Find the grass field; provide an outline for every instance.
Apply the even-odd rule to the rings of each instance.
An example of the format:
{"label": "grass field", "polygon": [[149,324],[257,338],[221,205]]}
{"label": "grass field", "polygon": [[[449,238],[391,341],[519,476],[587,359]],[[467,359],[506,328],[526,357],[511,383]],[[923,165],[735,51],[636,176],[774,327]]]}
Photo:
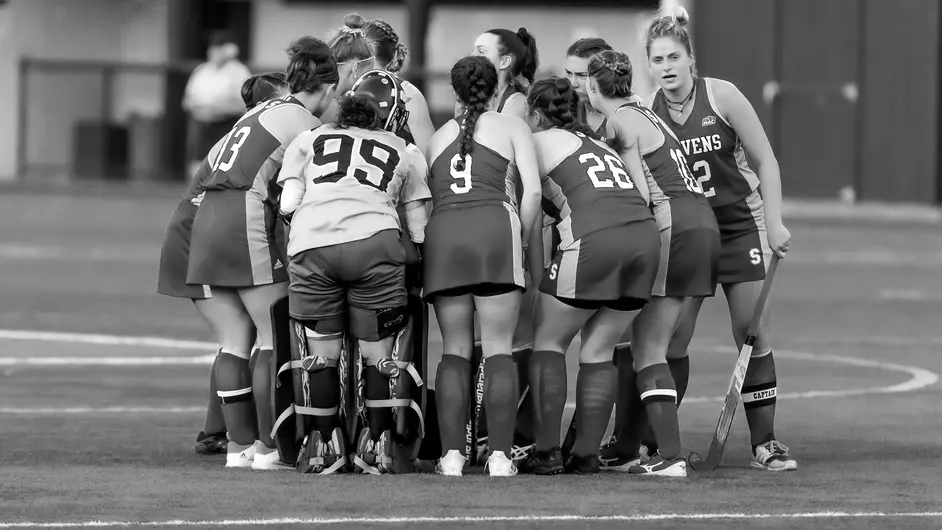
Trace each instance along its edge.
{"label": "grass field", "polygon": [[[431,475],[373,477],[251,473],[224,470],[222,458],[198,457],[192,450],[193,437],[202,426],[211,343],[205,326],[189,303],[155,295],[156,261],[165,225],[177,199],[175,193],[40,194],[5,190],[0,203],[0,528],[71,525],[182,527],[293,527],[318,523],[354,527],[390,526],[403,528],[476,527],[547,528],[687,528],[728,527],[929,528],[942,526],[942,366],[942,230],[939,225],[882,222],[878,219],[804,220],[792,222],[793,251],[782,265],[775,285],[772,312],[780,391],[777,434],[799,460],[799,471],[778,476],[749,469],[748,431],[739,413],[721,470],[677,482],[616,475],[453,479]],[[681,411],[684,450],[706,451],[735,357],[724,300],[706,303],[692,350],[692,383]],[[432,330],[433,352],[441,340]]]}

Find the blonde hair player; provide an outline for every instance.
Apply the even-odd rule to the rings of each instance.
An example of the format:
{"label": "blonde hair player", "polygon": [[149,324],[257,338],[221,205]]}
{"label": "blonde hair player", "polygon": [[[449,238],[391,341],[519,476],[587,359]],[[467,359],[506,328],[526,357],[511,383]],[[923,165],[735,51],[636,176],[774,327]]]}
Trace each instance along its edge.
{"label": "blonde hair player", "polygon": [[[338,64],[340,79],[338,85],[337,94],[343,94],[351,88],[356,80],[368,71],[376,69],[384,70],[398,76],[400,71],[408,57],[408,48],[400,42],[399,37],[389,24],[379,19],[368,20],[357,14],[349,14],[344,19],[344,24],[329,41],[331,52]],[[408,114],[408,123],[402,134],[403,138],[415,144],[424,151],[431,136],[435,132],[426,98],[413,84],[400,78],[399,82],[403,90]],[[322,118],[326,122],[333,121],[339,108],[339,98]]]}
{"label": "blonde hair player", "polygon": [[[652,22],[646,31],[646,47],[649,65],[660,87],[649,105],[679,138],[693,173],[712,206],[722,237],[718,282],[722,285],[729,305],[734,339],[741,348],[759,294],[771,253],[783,258],[791,246],[791,235],[782,220],[782,195],[779,165],[754,108],[735,85],[727,81],[697,76],[694,47],[686,27],[690,19],[684,8],[676,8],[674,14],[660,17]],[[743,385],[742,396],[747,420],[751,433],[753,468],[773,471],[797,470],[797,463],[784,444],[778,441],[774,431],[777,385],[776,371],[769,336],[768,312],[763,318]],[[668,358],[686,364],[687,352],[702,299],[690,299],[668,351]],[[746,160],[747,150],[755,165],[755,172]]]}

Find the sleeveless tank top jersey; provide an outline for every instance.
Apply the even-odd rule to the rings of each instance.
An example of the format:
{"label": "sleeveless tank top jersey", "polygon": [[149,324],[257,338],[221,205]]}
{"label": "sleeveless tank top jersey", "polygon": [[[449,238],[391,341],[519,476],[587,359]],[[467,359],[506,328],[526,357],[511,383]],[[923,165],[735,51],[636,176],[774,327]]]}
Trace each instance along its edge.
{"label": "sleeveless tank top jersey", "polygon": [[523,94],[525,97],[526,91],[524,88],[515,83],[509,87],[504,92],[501,96],[496,112],[502,112],[505,105],[510,98],[517,94]]}
{"label": "sleeveless tank top jersey", "polygon": [[454,166],[459,158],[459,147],[465,126],[464,116],[460,116],[457,121],[461,129],[456,139],[441,152],[432,164],[429,181],[434,209],[487,202],[496,203],[507,203],[516,211],[521,192],[516,166],[497,152],[473,140],[472,151],[465,156],[465,171],[458,171]]}
{"label": "sleeveless tank top jersey", "polygon": [[636,102],[630,102],[620,107],[616,112],[638,112],[650,121],[662,134],[663,140],[660,145],[646,153],[642,153],[644,161],[650,171],[652,177],[648,179],[650,189],[651,201],[654,205],[673,199],[694,198],[702,198],[703,194],[690,172],[680,143],[668,126],[651,110]]}
{"label": "sleeveless tank top jersey", "polygon": [[713,208],[729,205],[747,197],[759,187],[759,180],[748,164],[741,140],[727,120],[717,109],[712,84],[713,80],[709,78],[696,78],[695,83],[695,95],[692,111],[684,124],[678,124],[671,119],[663,90],[657,90],[651,108],[669,127],[679,140],[694,175]]}
{"label": "sleeveless tank top jersey", "polygon": [[544,211],[556,218],[561,240],[560,248],[565,249],[589,233],[652,218],[651,212],[640,192],[631,184],[625,168],[619,157],[601,143],[582,134],[557,129],[538,134],[553,134],[554,143],[559,142],[562,160],[548,171],[548,177],[544,182]]}

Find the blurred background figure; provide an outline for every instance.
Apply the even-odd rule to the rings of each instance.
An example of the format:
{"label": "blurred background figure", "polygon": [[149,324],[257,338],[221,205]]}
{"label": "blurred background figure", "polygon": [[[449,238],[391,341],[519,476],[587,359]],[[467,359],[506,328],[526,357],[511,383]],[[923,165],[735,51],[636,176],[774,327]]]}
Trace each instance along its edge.
{"label": "blurred background figure", "polygon": [[182,104],[183,108],[188,114],[187,137],[187,177],[191,178],[196,172],[201,162],[215,142],[228,133],[245,110],[240,91],[242,83],[251,76],[249,69],[239,61],[239,48],[232,36],[225,32],[217,32],[211,36],[207,52],[207,61],[195,68],[188,80]]}

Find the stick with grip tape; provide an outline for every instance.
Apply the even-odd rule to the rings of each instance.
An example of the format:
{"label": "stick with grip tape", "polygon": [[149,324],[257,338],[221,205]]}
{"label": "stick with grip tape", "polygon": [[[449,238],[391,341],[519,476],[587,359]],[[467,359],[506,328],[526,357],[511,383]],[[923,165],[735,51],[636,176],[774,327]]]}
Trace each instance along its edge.
{"label": "stick with grip tape", "polygon": [[688,457],[688,463],[696,471],[711,471],[717,468],[722,457],[735,413],[741,400],[741,391],[758,331],[760,321],[768,298],[779,260],[778,255],[773,255],[747,333],[746,337],[738,357],[725,399],[723,408],[716,427],[707,458],[703,460],[699,454],[695,452],[690,453]]}

